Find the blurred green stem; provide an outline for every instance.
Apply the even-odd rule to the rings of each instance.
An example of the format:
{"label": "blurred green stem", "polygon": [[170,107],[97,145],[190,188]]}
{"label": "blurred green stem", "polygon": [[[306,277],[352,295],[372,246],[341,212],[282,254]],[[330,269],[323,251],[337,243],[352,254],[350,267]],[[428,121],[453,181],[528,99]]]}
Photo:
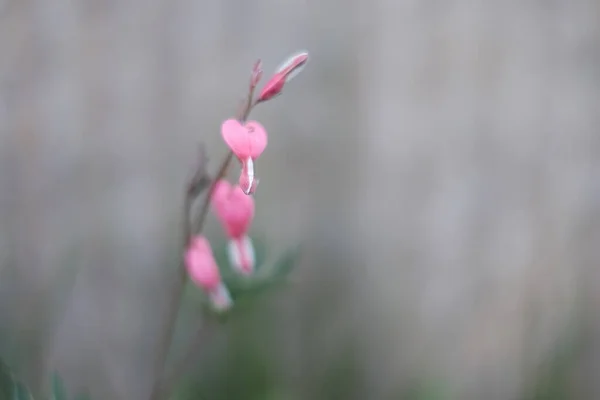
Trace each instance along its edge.
{"label": "blurred green stem", "polygon": [[[188,185],[185,196],[183,209],[184,225],[184,242],[183,250],[187,247],[192,236],[200,234],[203,229],[209,209],[211,196],[218,181],[224,177],[233,158],[233,152],[229,151],[221,164],[216,176],[209,185],[205,165],[206,159],[200,160],[200,164],[194,176]],[[168,398],[170,388],[185,371],[177,370],[175,375],[167,381],[162,379],[175,330],[178,315],[185,286],[188,278],[183,261],[180,266],[177,280],[175,285],[172,289],[173,296],[170,301],[168,317],[164,333],[160,342],[155,368],[156,374],[150,400],[157,400]],[[251,83],[247,99],[237,117],[242,123],[247,119],[251,111],[258,102],[253,100],[255,86]],[[192,223],[192,211],[194,201],[202,192],[208,185],[208,191],[198,216]],[[193,343],[188,354],[193,354],[205,338],[202,331]]]}
{"label": "blurred green stem", "polygon": [[212,337],[219,324],[218,319],[207,317],[202,319],[202,324],[192,341],[192,345],[189,351],[185,353],[182,360],[178,364],[174,366],[170,375],[164,378],[159,385],[160,389],[159,398],[166,398],[167,395],[170,394],[177,382],[192,365],[198,354],[198,350],[202,347],[198,344],[204,343]]}

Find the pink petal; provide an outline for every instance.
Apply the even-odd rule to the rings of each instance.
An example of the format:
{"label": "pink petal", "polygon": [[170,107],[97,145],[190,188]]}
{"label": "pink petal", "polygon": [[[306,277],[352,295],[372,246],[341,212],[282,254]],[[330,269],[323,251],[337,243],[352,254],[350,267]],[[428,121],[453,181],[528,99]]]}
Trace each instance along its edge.
{"label": "pink petal", "polygon": [[266,147],[267,143],[267,133],[262,125],[255,121],[249,121],[244,125],[234,119],[228,119],[222,123],[221,130],[222,136],[225,142],[238,158],[243,159],[250,157],[254,159],[258,158],[262,153]]}
{"label": "pink petal", "polygon": [[227,199],[232,189],[232,185],[225,179],[221,179],[216,183],[211,196],[211,201],[216,205],[228,200]]}
{"label": "pink petal", "polygon": [[195,237],[185,255],[185,264],[191,279],[197,285],[206,290],[212,290],[220,284],[221,280],[220,273],[212,252],[210,245],[206,239],[202,237]]}
{"label": "pink petal", "polygon": [[267,134],[265,129],[259,122],[255,121],[248,121],[245,126],[249,134],[249,156],[253,159],[257,159],[264,151],[267,145],[268,139]]}
{"label": "pink petal", "polygon": [[234,119],[229,119],[224,121],[221,127],[221,133],[225,142],[234,154],[239,157],[245,157],[249,156],[249,143],[247,131],[241,124],[240,122]]}
{"label": "pink petal", "polygon": [[242,188],[238,186],[232,186],[227,182],[218,182],[213,193],[212,202],[215,212],[225,231],[228,237],[232,238],[236,238],[246,234],[254,217],[255,209],[254,199],[244,194]]}

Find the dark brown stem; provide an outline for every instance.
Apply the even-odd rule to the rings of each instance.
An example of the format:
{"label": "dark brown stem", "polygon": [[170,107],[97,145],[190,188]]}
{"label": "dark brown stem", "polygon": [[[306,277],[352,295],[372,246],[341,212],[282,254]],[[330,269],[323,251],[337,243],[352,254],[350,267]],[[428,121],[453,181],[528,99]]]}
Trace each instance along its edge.
{"label": "dark brown stem", "polygon": [[[199,168],[186,189],[183,209],[184,219],[183,223],[184,249],[187,247],[193,235],[202,233],[210,205],[211,197],[217,182],[224,177],[234,155],[230,150],[223,160],[215,177],[209,185],[205,167],[206,158],[202,150]],[[159,348],[159,354],[157,358],[156,370],[159,378],[155,380],[151,395],[149,400],[159,400],[168,395],[168,391],[177,381],[181,374],[185,373],[185,369],[177,370],[171,379],[163,381],[160,377],[164,371],[173,336],[182,299],[183,291],[187,282],[187,275],[183,262],[179,269],[179,274],[169,307],[169,315],[165,332]],[[255,87],[251,83],[245,106],[239,113],[238,119],[243,122],[247,119],[252,109],[258,102],[253,100]],[[200,212],[196,220],[192,223],[192,210],[194,201],[208,185],[208,192],[202,204]],[[193,354],[202,342],[205,335],[201,332],[194,341],[188,354]],[[184,368],[189,361],[185,360]]]}

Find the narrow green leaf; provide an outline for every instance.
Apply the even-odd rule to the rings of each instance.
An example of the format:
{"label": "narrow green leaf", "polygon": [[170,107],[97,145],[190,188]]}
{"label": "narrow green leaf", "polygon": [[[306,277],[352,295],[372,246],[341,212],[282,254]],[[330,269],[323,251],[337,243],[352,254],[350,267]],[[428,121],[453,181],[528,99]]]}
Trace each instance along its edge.
{"label": "narrow green leaf", "polygon": [[0,363],[0,398],[10,399],[13,393],[13,384],[11,374],[9,369],[4,363]]}
{"label": "narrow green leaf", "polygon": [[63,381],[57,373],[53,373],[52,384],[52,395],[51,400],[68,400],[67,394],[64,385]]}
{"label": "narrow green leaf", "polygon": [[21,400],[31,400],[32,396],[26,386],[17,380],[7,365],[0,361],[0,399]]}
{"label": "narrow green leaf", "polygon": [[33,398],[31,394],[25,385],[21,383],[18,382],[14,384],[13,393],[13,399],[16,400],[33,400]]}

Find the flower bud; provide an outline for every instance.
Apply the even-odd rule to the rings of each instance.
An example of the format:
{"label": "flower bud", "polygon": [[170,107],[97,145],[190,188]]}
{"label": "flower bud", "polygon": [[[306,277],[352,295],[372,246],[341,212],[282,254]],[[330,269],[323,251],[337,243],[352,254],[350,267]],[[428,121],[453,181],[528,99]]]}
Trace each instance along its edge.
{"label": "flower bud", "polygon": [[281,93],[285,84],[298,74],[306,65],[309,59],[308,52],[302,51],[292,55],[281,64],[277,69],[275,73],[263,88],[258,98],[259,103],[260,102],[269,100]]}
{"label": "flower bud", "polygon": [[209,242],[204,236],[197,236],[191,242],[185,254],[185,264],[191,280],[206,292],[215,309],[222,310],[228,309],[232,305],[232,301],[228,291],[223,282]]}

